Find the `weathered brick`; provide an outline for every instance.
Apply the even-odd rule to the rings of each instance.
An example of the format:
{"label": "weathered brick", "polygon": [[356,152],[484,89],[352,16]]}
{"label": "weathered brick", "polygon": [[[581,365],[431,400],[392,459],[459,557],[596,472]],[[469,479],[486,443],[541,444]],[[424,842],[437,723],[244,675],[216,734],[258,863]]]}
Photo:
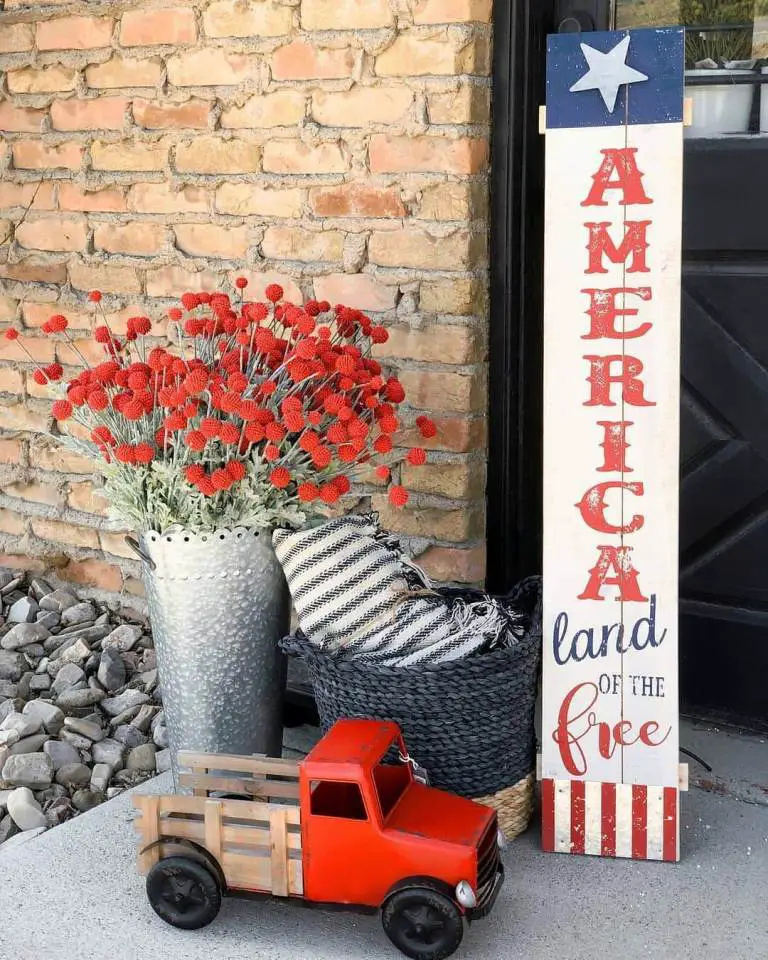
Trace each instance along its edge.
{"label": "weathered brick", "polygon": [[62,131],[93,130],[99,129],[114,130],[122,130],[125,122],[125,112],[129,102],[125,97],[104,97],[84,100],[75,99],[55,101],[51,107],[51,122],[54,129]]}
{"label": "weathered brick", "polygon": [[0,393],[17,395],[23,393],[24,383],[24,377],[21,371],[11,366],[0,366]]}
{"label": "weathered brick", "polygon": [[22,515],[6,508],[0,508],[0,532],[7,534],[18,536],[22,536],[26,533],[27,523],[27,519]]}
{"label": "weathered brick", "polygon": [[153,271],[148,271],[146,279],[146,291],[149,296],[168,297],[175,297],[180,296],[187,291],[197,292],[206,291],[211,292],[217,290],[217,276],[209,272],[192,272],[176,266],[165,266]]}
{"label": "weathered brick", "polygon": [[242,54],[232,53],[220,48],[206,48],[171,57],[167,62],[168,79],[171,84],[178,86],[232,86],[257,77],[259,72],[259,58],[252,54]]}
{"label": "weathered brick", "polygon": [[[23,431],[41,434],[49,434],[51,419],[49,414],[27,408],[23,403],[8,406],[0,405],[0,421],[4,430],[11,431]],[[51,362],[52,358],[45,362]],[[3,352],[1,346],[0,352]]]}
{"label": "weathered brick", "polygon": [[121,18],[120,29],[120,44],[125,47],[159,45],[167,44],[180,45],[195,43],[197,39],[197,29],[194,10],[186,6],[165,9],[153,10],[137,10],[125,12]]}
{"label": "weathered brick", "polygon": [[122,253],[136,255],[150,255],[160,253],[165,245],[166,239],[166,231],[163,224],[151,222],[138,222],[127,224],[105,223],[95,224],[94,235],[94,244],[96,248],[112,253]]}
{"label": "weathered brick", "polygon": [[[92,338],[92,337],[70,340],[60,341],[57,348],[58,358],[61,363],[73,363],[82,364],[84,359],[89,365],[94,366],[108,358],[104,347]],[[67,430],[77,436],[76,429],[79,425],[71,420],[67,425]],[[90,434],[86,432],[85,437],[87,440]]]}
{"label": "weathered brick", "polygon": [[483,510],[472,506],[448,511],[434,508],[408,507],[400,509],[392,506],[384,494],[375,494],[372,498],[372,508],[378,513],[382,526],[386,529],[416,537],[427,537],[453,542],[460,542],[477,538],[482,536],[484,524]]}
{"label": "weathered brick", "polygon": [[46,144],[41,141],[25,140],[20,140],[13,143],[12,147],[13,163],[16,169],[31,169],[62,168],[75,170],[80,168],[84,149],[81,145],[74,143]]}
{"label": "weathered brick", "polygon": [[10,569],[33,571],[41,573],[50,569],[50,558],[40,559],[31,557],[25,553],[6,553],[0,555],[0,566]]}
{"label": "weathered brick", "polygon": [[4,323],[13,322],[16,318],[18,310],[19,301],[13,298],[4,296],[0,296],[0,322]]}
{"label": "weathered brick", "polygon": [[473,124],[488,123],[490,119],[490,87],[473,84],[462,84],[459,89],[445,92],[434,92],[426,94],[430,121],[434,124]]}
{"label": "weathered brick", "polygon": [[34,38],[34,28],[32,24],[24,23],[18,23],[14,24],[0,24],[0,54],[29,51],[33,48]]}
{"label": "weathered brick", "polygon": [[264,300],[264,294],[267,287],[272,284],[277,284],[283,288],[285,300],[297,304],[303,303],[303,294],[293,278],[272,271],[260,272],[249,270],[239,270],[231,275],[231,279],[242,276],[248,280],[247,295],[249,300]]}
{"label": "weathered brick", "polygon": [[24,445],[21,439],[14,438],[0,438],[0,463],[20,464],[24,455]]}
{"label": "weathered brick", "polygon": [[283,126],[292,126],[304,119],[306,97],[301,91],[286,89],[266,94],[258,94],[247,100],[243,106],[234,106],[224,110],[220,121],[222,128],[269,128]]}
{"label": "weathered brick", "polygon": [[[110,311],[107,315],[107,320],[110,328],[116,335],[122,335],[126,333],[129,319],[147,314],[148,310],[146,303],[142,302],[134,302],[114,311]],[[167,332],[167,323],[166,316],[154,309],[149,310],[152,327],[151,332],[153,336],[164,337]]]}
{"label": "weathered brick", "polygon": [[123,193],[117,188],[88,189],[80,187],[77,183],[61,182],[58,187],[58,201],[59,209],[66,211],[101,212],[121,212],[127,209]]}
{"label": "weathered brick", "polygon": [[90,459],[72,452],[65,447],[46,438],[41,438],[30,443],[29,456],[31,466],[42,470],[60,473],[89,474],[93,473],[93,463]]}
{"label": "weathered brick", "polygon": [[91,481],[68,483],[67,505],[73,509],[83,512],[103,516],[107,513],[109,506],[107,501]]}
{"label": "weathered brick", "polygon": [[348,162],[338,143],[321,143],[314,147],[299,141],[286,141],[270,140],[264,145],[263,166],[265,171],[275,173],[301,174],[340,173],[348,170]]}
{"label": "weathered brick", "polygon": [[36,282],[53,284],[66,282],[66,268],[64,264],[41,262],[37,257],[28,257],[21,261],[11,264],[3,264],[0,268],[0,278],[25,282]]}
{"label": "weathered brick", "polygon": [[93,169],[98,170],[123,171],[154,171],[163,170],[167,161],[168,145],[162,142],[154,143],[143,143],[135,140],[110,143],[97,140],[92,144],[91,151]]}
{"label": "weathered brick", "polygon": [[423,189],[417,215],[420,219],[439,220],[457,220],[488,219],[488,188],[486,182],[470,181],[450,181]]}
{"label": "weathered brick", "polygon": [[335,49],[319,48],[307,42],[297,40],[276,50],[272,58],[271,70],[275,80],[331,79],[350,77],[354,71],[356,59],[354,51],[350,48]]}
{"label": "weathered brick", "polygon": [[309,200],[313,212],[319,216],[328,217],[400,218],[406,216],[406,210],[401,198],[401,190],[397,187],[376,187],[357,182],[328,187],[320,187],[310,190]]}
{"label": "weathered brick", "polygon": [[206,213],[209,208],[209,201],[208,194],[202,187],[187,186],[176,189],[168,183],[140,183],[131,187],[128,194],[128,206],[131,210],[142,213]]}
{"label": "weathered brick", "polygon": [[220,213],[243,216],[254,215],[269,217],[297,218],[301,215],[304,196],[304,191],[297,189],[264,188],[244,183],[228,183],[220,186],[216,193],[216,210]]}
{"label": "weathered brick", "polygon": [[59,575],[63,578],[73,582],[109,592],[117,592],[121,590],[123,581],[122,573],[119,567],[96,559],[88,559],[81,561],[72,561],[59,571]]}
{"label": "weathered brick", "polygon": [[423,370],[400,370],[399,378],[405,390],[410,406],[421,409],[446,410],[465,412],[474,412],[484,410],[487,404],[487,390],[485,377],[478,374],[468,374],[421,369]]}
{"label": "weathered brick", "polygon": [[439,362],[451,364],[468,364],[483,360],[483,349],[478,330],[474,327],[459,325],[435,324],[417,330],[405,325],[400,325],[388,328],[389,340],[374,347],[374,356],[413,359],[428,362]]}
{"label": "weathered brick", "polygon": [[136,560],[136,555],[132,549],[126,544],[125,539],[127,531],[121,533],[104,531],[100,531],[99,536],[102,551],[115,556],[128,559]]}
{"label": "weathered brick", "polygon": [[92,88],[99,89],[128,88],[140,88],[157,86],[161,82],[163,75],[163,62],[156,58],[145,59],[129,58],[114,56],[108,61],[102,64],[88,66],[85,73],[87,85]]}
{"label": "weathered brick", "polygon": [[479,42],[470,40],[458,41],[451,39],[429,39],[415,34],[401,33],[388,48],[376,57],[375,72],[377,76],[417,76],[456,75],[479,72],[484,72],[481,68],[486,66]]}
{"label": "weathered brick", "polygon": [[16,107],[8,101],[1,101],[0,106],[0,130],[12,132],[28,132],[39,133],[46,114],[46,110],[21,107]]}
{"label": "weathered brick", "polygon": [[176,169],[181,172],[206,174],[239,173],[250,173],[258,171],[260,167],[260,149],[259,145],[240,140],[224,140],[212,137],[200,137],[192,141],[179,144],[176,149]]}
{"label": "weathered brick", "polygon": [[245,257],[250,244],[248,227],[221,226],[210,224],[177,224],[175,230],[177,247],[187,255],[228,259]]}
{"label": "weathered brick", "polygon": [[485,579],[486,569],[486,549],[484,544],[466,549],[462,549],[437,546],[430,547],[416,559],[418,563],[432,579],[441,582],[480,583]]}
{"label": "weathered brick", "polygon": [[420,308],[426,312],[460,315],[482,315],[487,308],[487,293],[485,284],[476,277],[433,280],[422,282],[420,293]]}
{"label": "weathered brick", "polygon": [[35,220],[28,219],[17,227],[15,233],[17,242],[24,248],[51,251],[79,251],[85,247],[88,235],[87,222],[83,218],[43,217]]}
{"label": "weathered brick", "polygon": [[35,303],[27,301],[22,304],[22,314],[25,326],[29,328],[38,328],[50,318],[52,314],[63,313],[67,318],[70,329],[90,329],[93,325],[93,313],[82,313],[61,303]]}
{"label": "weathered brick", "polygon": [[133,104],[133,113],[135,121],[139,126],[149,129],[157,129],[174,128],[207,129],[211,106],[210,102],[193,98],[182,103],[162,103],[140,99],[135,100]]}
{"label": "weathered brick", "polygon": [[362,310],[377,312],[390,310],[395,306],[398,290],[396,286],[382,284],[368,274],[331,274],[315,278],[314,283],[314,292],[317,300],[326,300],[333,304],[341,303]]}
{"label": "weathered brick", "polygon": [[8,496],[33,502],[55,506],[63,505],[63,495],[61,489],[53,483],[34,481],[19,481],[4,486],[4,493]]}
{"label": "weathered brick", "polygon": [[369,239],[369,261],[379,265],[393,267],[397,266],[413,268],[455,270],[475,268],[480,265],[485,245],[485,237],[462,229],[457,230],[449,236],[434,237],[415,228],[408,227],[397,231],[374,232]]}
{"label": "weathered brick", "polygon": [[76,71],[62,65],[57,64],[39,69],[31,67],[17,70],[9,70],[6,76],[9,92],[16,94],[39,94],[74,90],[76,82]]}
{"label": "weathered brick", "polygon": [[314,93],[312,100],[312,116],[318,123],[328,126],[351,127],[364,127],[372,123],[394,123],[402,119],[413,102],[413,92],[406,86],[379,86],[363,87],[357,86],[347,91],[330,92],[320,91]]}
{"label": "weathered brick", "polygon": [[467,138],[453,139],[425,136],[412,137],[402,136],[374,135],[371,139],[369,150],[370,168],[373,173],[394,172],[438,172],[465,175],[477,174],[486,168],[488,159],[488,141],[484,139],[473,139]]}
{"label": "weathered brick", "polygon": [[111,41],[114,22],[111,18],[102,18],[87,16],[72,16],[38,22],[36,28],[36,41],[38,50],[79,50],[99,48],[111,45]]}
{"label": "weathered brick", "polygon": [[304,30],[376,29],[391,26],[394,22],[394,14],[388,0],[322,0],[302,0],[301,9],[301,23]]}
{"label": "weathered brick", "polygon": [[10,341],[3,338],[0,342],[0,360],[30,363],[30,355],[34,361],[40,363],[51,363],[55,358],[55,344],[46,338],[25,337],[22,339]]}
{"label": "weathered brick", "polygon": [[217,0],[208,7],[203,16],[203,24],[206,35],[212,38],[235,37],[274,37],[290,34],[293,16],[291,7],[278,5],[267,0],[252,2],[248,0]]}
{"label": "weathered brick", "polygon": [[[146,589],[143,581],[134,578],[129,576],[124,577],[123,589],[126,593],[140,597],[146,597]],[[133,557],[135,560],[135,555]]]}
{"label": "weathered brick", "polygon": [[0,186],[0,209],[8,209],[18,207],[28,208],[33,211],[55,209],[54,183],[50,182],[16,184],[8,181],[1,181]]}
{"label": "weathered brick", "polygon": [[100,545],[97,532],[91,528],[83,526],[78,526],[60,521],[34,517],[31,524],[34,535],[40,539],[50,540],[83,548],[99,549]]}
{"label": "weathered brick", "polygon": [[483,498],[485,485],[485,472],[483,463],[477,459],[455,463],[445,462],[429,463],[416,467],[406,462],[402,467],[401,475],[403,484],[409,491],[430,493],[453,499],[466,500]]}
{"label": "weathered brick", "polygon": [[491,20],[492,0],[415,0],[413,11],[414,23],[419,24],[436,24],[469,22],[474,21],[488,24]]}
{"label": "weathered brick", "polygon": [[304,261],[340,261],[343,255],[344,241],[344,234],[334,231],[311,232],[303,229],[283,226],[272,226],[267,229],[262,242],[262,252],[265,258]]}
{"label": "weathered brick", "polygon": [[141,283],[134,268],[109,265],[87,264],[76,260],[70,262],[68,266],[69,277],[72,286],[79,290],[90,291],[96,289],[106,293],[122,293],[129,294],[141,292]]}

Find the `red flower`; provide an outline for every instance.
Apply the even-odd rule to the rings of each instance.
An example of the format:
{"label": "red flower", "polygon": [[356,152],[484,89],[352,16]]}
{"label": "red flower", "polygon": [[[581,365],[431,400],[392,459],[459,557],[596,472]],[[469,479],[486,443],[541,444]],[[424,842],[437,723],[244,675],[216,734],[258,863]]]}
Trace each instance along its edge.
{"label": "red flower", "polygon": [[373,444],[374,450],[380,454],[387,454],[391,451],[393,446],[391,438],[385,435],[378,436]]}
{"label": "red flower", "polygon": [[388,341],[389,337],[389,332],[385,328],[374,326],[371,331],[371,338],[374,344],[382,344]]}
{"label": "red flower", "polygon": [[134,447],[126,443],[116,446],[114,453],[116,459],[122,463],[131,464],[135,464],[135,452]]}
{"label": "red flower", "polygon": [[91,434],[91,438],[94,442],[113,446],[116,445],[116,441],[110,430],[105,426],[102,425],[95,427]]}
{"label": "red flower", "polygon": [[192,430],[185,435],[184,440],[186,446],[189,449],[196,452],[200,452],[206,447],[207,439],[201,431],[197,430]]}
{"label": "red flower", "polygon": [[324,483],[320,488],[320,497],[323,502],[330,505],[338,501],[340,496],[340,492],[334,481]]}
{"label": "red flower", "polygon": [[322,421],[322,414],[320,411],[314,410],[307,413],[307,421],[314,426],[318,426]]}
{"label": "red flower", "polygon": [[187,311],[193,311],[199,304],[199,300],[198,295],[190,292],[188,292],[182,295],[181,300],[184,307]]}
{"label": "red flower", "polygon": [[187,425],[187,419],[184,415],[177,411],[175,411],[165,418],[164,423],[165,428],[170,432],[175,432],[184,429]]}
{"label": "red flower", "polygon": [[87,396],[87,403],[91,410],[96,411],[100,411],[106,409],[109,404],[109,399],[107,393],[101,389],[97,389],[89,392]]}
{"label": "red flower", "polygon": [[[44,332],[57,333],[64,332],[68,326],[68,320],[62,315],[59,314],[51,316],[47,323],[43,325]],[[44,330],[47,326],[48,330]]]}
{"label": "red flower", "polygon": [[233,423],[224,423],[221,427],[219,434],[219,437],[222,442],[230,445],[238,443],[240,439],[240,430]]}
{"label": "red flower", "polygon": [[146,335],[150,333],[151,329],[151,322],[148,317],[141,316],[129,318],[127,325],[130,330],[132,328],[135,333],[139,335]]}
{"label": "red flower", "polygon": [[214,439],[219,436],[219,431],[223,425],[221,421],[215,418],[207,417],[200,422],[199,429],[206,438],[210,439]]}
{"label": "red flower", "polygon": [[225,468],[233,481],[236,482],[243,480],[245,477],[247,472],[245,464],[241,461],[237,460],[232,460],[227,463]]}
{"label": "red flower", "polygon": [[265,438],[265,432],[264,427],[261,423],[255,422],[248,422],[245,428],[244,435],[245,439],[252,443],[257,443],[261,441]]}
{"label": "red flower", "polygon": [[215,470],[211,476],[211,481],[214,489],[223,491],[229,489],[232,485],[234,481],[228,472],[223,467]]}
{"label": "red flower", "polygon": [[10,341],[17,340],[19,336],[19,332],[16,328],[10,327],[4,333],[4,338]]}
{"label": "red flower", "polygon": [[354,359],[350,356],[346,355],[341,355],[336,361],[335,367],[338,372],[349,376],[355,373],[357,365]]}
{"label": "red flower", "polygon": [[318,445],[311,453],[311,458],[315,466],[319,469],[324,469],[329,465],[332,459],[331,451],[326,446]]}
{"label": "red flower", "polygon": [[399,485],[394,485],[389,490],[388,497],[391,504],[397,507],[404,507],[407,503],[409,499],[409,495],[406,489]]}
{"label": "red flower", "polygon": [[41,369],[36,369],[33,374],[33,378],[36,383],[40,385],[46,385],[49,381],[47,374]]}
{"label": "red flower", "polygon": [[63,367],[58,363],[54,363],[47,365],[44,369],[44,371],[49,380],[53,381],[57,381],[61,379],[63,375]]}
{"label": "red flower", "polygon": [[269,396],[275,393],[277,389],[277,385],[274,381],[268,380],[262,383],[259,389],[260,393],[264,396]]}
{"label": "red flower", "polygon": [[407,459],[413,466],[420,466],[426,463],[426,453],[423,448],[415,447],[410,450],[407,455]]}
{"label": "red flower", "polygon": [[384,390],[384,394],[388,400],[394,403],[401,403],[405,398],[405,392],[400,382],[396,378],[392,377],[387,380]]}
{"label": "red flower", "polygon": [[335,477],[332,482],[335,484],[341,495],[348,493],[351,488],[351,484],[347,476],[342,475]]}
{"label": "red flower", "polygon": [[263,453],[265,459],[271,462],[279,458],[280,454],[279,448],[273,444],[270,443],[265,446]]}
{"label": "red flower", "polygon": [[182,311],[179,308],[175,307],[168,310],[169,319],[176,322],[180,321],[183,317]]}
{"label": "red flower", "polygon": [[205,471],[200,464],[191,464],[184,468],[184,473],[186,478],[190,483],[195,484],[199,483],[206,475]]}
{"label": "red flower", "polygon": [[196,484],[198,490],[206,496],[212,496],[217,492],[211,478],[205,475]]}
{"label": "red flower", "polygon": [[98,343],[105,344],[110,343],[112,338],[109,329],[103,325],[95,327],[94,334],[94,338]]}
{"label": "red flower", "polygon": [[357,452],[352,444],[344,444],[339,446],[337,451],[340,461],[347,463],[353,463],[357,456]]}
{"label": "red flower", "polygon": [[275,442],[280,442],[285,438],[286,432],[284,428],[277,422],[274,421],[267,424],[265,428],[265,434],[268,439]]}
{"label": "red flower", "polygon": [[391,473],[390,468],[385,465],[381,465],[377,467],[375,472],[377,477],[385,481],[389,480]]}
{"label": "red flower", "polygon": [[52,413],[55,419],[59,421],[66,420],[72,416],[73,408],[71,403],[67,400],[58,400],[52,404]]}
{"label": "red flower", "polygon": [[270,483],[278,489],[283,489],[287,487],[291,481],[291,476],[289,471],[284,467],[276,467],[270,474]]}
{"label": "red flower", "polygon": [[143,370],[137,370],[129,371],[128,380],[127,385],[134,391],[144,390],[149,385],[149,375]]}
{"label": "red flower", "polygon": [[341,423],[335,422],[328,427],[326,434],[328,441],[335,444],[345,443],[349,438],[348,432],[345,426]]}
{"label": "red flower", "polygon": [[245,289],[248,285],[248,280],[244,277],[238,277],[235,281],[235,286],[241,290]]}
{"label": "red flower", "polygon": [[91,302],[98,303],[102,300],[102,293],[97,290],[93,290],[89,293],[88,298]]}
{"label": "red flower", "polygon": [[240,404],[237,412],[242,419],[246,421],[251,421],[256,419],[260,408],[256,402],[252,400],[243,400]]}
{"label": "red flower", "polygon": [[72,384],[67,390],[67,398],[76,406],[81,406],[86,401],[87,393],[86,388],[79,384]]}
{"label": "red flower", "polygon": [[318,446],[320,442],[320,438],[314,431],[306,430],[299,439],[299,447],[306,452],[310,452]]}
{"label": "red flower", "polygon": [[143,404],[134,397],[125,403],[121,411],[127,420],[136,421],[140,419],[144,416],[145,412]]}
{"label": "red flower", "polygon": [[304,429],[305,423],[304,418],[301,413],[295,412],[290,412],[284,416],[284,424],[289,431],[293,433],[299,432]]}
{"label": "red flower", "polygon": [[437,429],[435,423],[429,418],[425,416],[419,416],[416,420],[416,424],[423,438],[431,438],[437,435]]}
{"label": "red flower", "polygon": [[143,442],[136,445],[134,452],[136,464],[149,464],[155,458],[155,451],[153,446],[145,442]]}
{"label": "red flower", "polygon": [[266,287],[265,293],[265,297],[272,302],[275,303],[283,299],[284,291],[282,287],[278,284],[271,284]]}
{"label": "red flower", "polygon": [[399,425],[397,418],[393,417],[384,417],[379,420],[379,427],[383,433],[392,434],[396,432]]}

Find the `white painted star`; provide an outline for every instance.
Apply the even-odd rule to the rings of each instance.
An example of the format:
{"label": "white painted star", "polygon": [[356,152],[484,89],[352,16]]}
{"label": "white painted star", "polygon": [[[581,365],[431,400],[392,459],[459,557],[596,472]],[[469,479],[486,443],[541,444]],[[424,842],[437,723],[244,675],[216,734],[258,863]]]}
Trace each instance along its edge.
{"label": "white painted star", "polygon": [[603,53],[583,43],[579,44],[589,67],[589,71],[570,88],[571,93],[598,89],[610,114],[614,111],[620,87],[625,85],[648,80],[648,76],[627,65],[626,60],[629,50],[631,36],[626,36],[609,53]]}

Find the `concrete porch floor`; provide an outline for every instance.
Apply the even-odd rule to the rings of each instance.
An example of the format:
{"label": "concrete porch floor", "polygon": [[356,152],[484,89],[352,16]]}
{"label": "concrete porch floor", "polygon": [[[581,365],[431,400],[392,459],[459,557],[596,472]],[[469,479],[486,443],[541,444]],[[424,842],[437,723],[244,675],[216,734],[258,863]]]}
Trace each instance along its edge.
{"label": "concrete porch floor", "polygon": [[[683,861],[678,865],[614,861],[541,854],[536,825],[506,850],[507,881],[492,915],[471,927],[457,956],[482,960],[641,960],[754,960],[768,956],[768,802],[768,745],[764,738],[741,737],[701,725],[687,725],[681,741],[714,765],[714,773],[703,778],[707,789],[693,788],[683,800]],[[135,844],[130,797],[125,795],[0,856],[0,960],[141,960],[155,956],[171,960],[392,960],[399,955],[385,937],[377,918],[309,910],[283,902],[226,900],[216,921],[204,930],[185,933],[166,926],[151,911],[134,864]],[[167,774],[140,789],[162,793],[170,788]],[[294,746],[301,745],[302,731],[291,734]]]}

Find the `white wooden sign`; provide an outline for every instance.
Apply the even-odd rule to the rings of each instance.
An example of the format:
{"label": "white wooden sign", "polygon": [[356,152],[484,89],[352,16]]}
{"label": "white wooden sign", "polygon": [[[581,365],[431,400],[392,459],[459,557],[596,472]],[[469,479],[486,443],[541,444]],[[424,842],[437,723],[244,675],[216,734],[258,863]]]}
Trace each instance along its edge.
{"label": "white wooden sign", "polygon": [[546,130],[544,540],[544,651],[542,765],[543,846],[546,850],[645,859],[679,860],[678,625],[679,362],[683,129],[683,30],[674,29],[555,35],[548,40]]}

